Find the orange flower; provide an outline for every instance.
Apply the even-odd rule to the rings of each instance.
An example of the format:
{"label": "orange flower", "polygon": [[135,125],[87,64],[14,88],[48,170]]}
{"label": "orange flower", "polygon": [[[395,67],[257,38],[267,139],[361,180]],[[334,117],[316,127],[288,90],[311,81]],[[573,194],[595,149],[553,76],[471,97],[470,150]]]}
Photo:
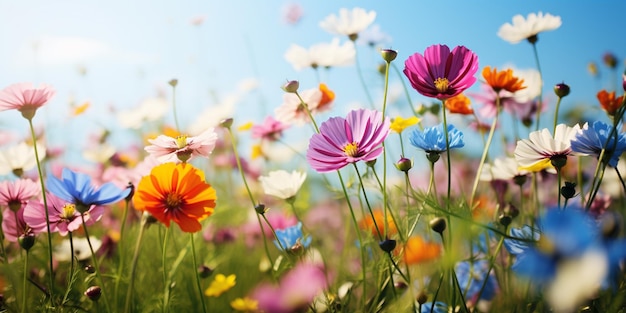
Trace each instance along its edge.
{"label": "orange flower", "polygon": [[133,200],[135,208],[141,211],[146,211],[168,227],[171,220],[178,224],[183,232],[196,232],[202,229],[200,221],[212,214],[216,204],[216,192],[205,180],[204,173],[189,164],[183,163],[164,163],[153,168],[149,175],[143,177],[139,183]]}
{"label": "orange flower", "polygon": [[408,264],[416,264],[436,260],[441,254],[441,246],[437,243],[424,241],[424,239],[418,236],[414,236],[409,238],[404,248],[403,260]]}
{"label": "orange flower", "polygon": [[602,108],[612,117],[616,112],[623,104],[623,96],[617,97],[617,99],[615,95],[615,91],[610,92],[610,93],[605,90],[602,90],[596,94]]}
{"label": "orange flower", "polygon": [[524,80],[517,77],[513,76],[513,72],[510,68],[504,71],[499,71],[495,67],[492,72],[490,66],[488,66],[483,69],[482,74],[486,81],[488,85],[490,85],[494,91],[498,92],[502,90],[505,90],[512,93],[526,88],[526,86],[523,86]]}
{"label": "orange flower", "polygon": [[[378,238],[378,234],[384,235],[384,224],[385,224],[383,212],[380,210],[373,210],[372,215],[368,215],[361,220],[359,224],[361,229],[370,231],[374,237]],[[387,220],[387,235],[390,236],[397,233],[397,229],[390,215],[388,215]],[[376,226],[378,227],[378,231],[376,230]],[[371,218],[373,214],[374,218]]]}
{"label": "orange flower", "polygon": [[330,105],[335,98],[335,93],[331,90],[325,85],[325,84],[321,83],[319,85],[319,89],[322,93],[322,97],[319,103],[316,108],[317,111],[324,111],[330,108]]}
{"label": "orange flower", "polygon": [[471,107],[471,102],[469,98],[462,94],[453,97],[446,100],[445,103],[446,108],[452,113],[456,113],[466,115],[475,113]]}

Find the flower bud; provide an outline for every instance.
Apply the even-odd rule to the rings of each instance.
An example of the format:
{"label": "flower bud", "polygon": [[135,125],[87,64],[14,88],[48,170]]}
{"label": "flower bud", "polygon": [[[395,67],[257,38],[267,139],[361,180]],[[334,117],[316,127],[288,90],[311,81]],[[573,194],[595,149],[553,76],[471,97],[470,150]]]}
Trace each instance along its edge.
{"label": "flower bud", "polygon": [[85,272],[89,273],[90,274],[96,273],[95,272],[95,267],[92,265],[86,265],[84,268]]}
{"label": "flower bud", "polygon": [[25,234],[21,235],[18,237],[18,241],[20,245],[24,250],[29,251],[35,243],[35,238],[34,234],[30,233],[32,234]]}
{"label": "flower bud", "polygon": [[556,95],[560,98],[562,98],[570,94],[570,88],[567,84],[563,83],[559,83],[561,84],[556,84],[554,87],[554,91]]}
{"label": "flower bud", "polygon": [[295,93],[298,91],[299,85],[299,81],[295,80],[291,80],[293,81],[288,81],[280,88],[284,91],[288,93]]}
{"label": "flower bud", "polygon": [[375,165],[377,161],[377,159],[372,159],[374,160],[366,161],[365,163],[368,167],[373,168]]}
{"label": "flower bud", "polygon": [[98,301],[102,293],[101,287],[97,286],[90,286],[84,293],[84,295],[88,297],[90,300],[94,301]]}
{"label": "flower bud", "polygon": [[435,151],[430,151],[432,152],[427,152],[427,158],[431,163],[435,163],[439,160],[440,156],[440,153]]}
{"label": "flower bud", "polygon": [[198,276],[201,278],[206,278],[210,276],[213,272],[213,269],[212,269],[205,265],[200,265],[198,268]]}
{"label": "flower bud", "polygon": [[506,214],[501,214],[498,219],[499,223],[504,226],[507,227],[509,226],[512,221],[512,217]]}
{"label": "flower bud", "polygon": [[232,125],[234,120],[232,119],[234,118],[225,118],[227,119],[223,119],[220,123],[220,126],[224,128],[230,129],[230,128]]}
{"label": "flower bud", "polygon": [[134,195],[135,189],[134,185],[133,183],[129,181],[126,188],[131,190],[130,191],[129,193],[124,200],[128,202],[131,201]]}
{"label": "flower bud", "polygon": [[175,87],[177,86],[178,82],[178,80],[176,79],[171,79],[168,83],[170,86]]}
{"label": "flower bud", "polygon": [[388,253],[394,250],[396,246],[396,240],[390,239],[386,239],[384,240],[379,242],[379,246],[384,252],[388,252]]}
{"label": "flower bud", "polygon": [[623,75],[622,73],[622,86],[624,91],[626,91],[626,71]]}
{"label": "flower bud", "polygon": [[254,208],[257,214],[261,214],[261,215],[265,214],[268,210],[265,205],[261,203],[261,204],[256,205],[255,208]]}
{"label": "flower bud", "polygon": [[395,167],[399,170],[406,173],[412,168],[413,164],[411,160],[407,158],[401,157],[400,160],[395,163]]}
{"label": "flower bud", "polygon": [[614,54],[610,52],[606,52],[603,56],[603,61],[608,67],[612,69],[616,68],[618,63],[617,58]]}
{"label": "flower bud", "polygon": [[519,214],[519,210],[515,206],[510,203],[509,203],[504,207],[503,212],[504,214],[513,218],[517,217]]}
{"label": "flower bud", "polygon": [[417,299],[417,301],[420,305],[426,303],[428,299],[428,298],[427,294],[423,291],[422,291],[418,294]]}
{"label": "flower bud", "polygon": [[442,234],[445,230],[447,225],[445,219],[441,217],[439,217],[432,219],[429,223],[429,224],[432,230],[438,233]]}
{"label": "flower bud", "polygon": [[576,191],[575,186],[576,188],[576,183],[574,182],[565,182],[564,186],[561,187],[560,190],[561,195],[566,199],[568,199],[572,198],[576,195]]}
{"label": "flower bud", "polygon": [[401,281],[397,281],[394,283],[394,287],[397,289],[403,290],[407,288],[408,286],[405,282]]}
{"label": "flower bud", "polygon": [[397,55],[397,51],[396,50],[388,49],[382,49],[380,52],[383,59],[388,63],[389,63],[396,59]]}
{"label": "flower bud", "polygon": [[524,184],[527,180],[527,175],[518,175],[514,177],[513,176],[513,181],[516,185],[520,186],[524,185]]}

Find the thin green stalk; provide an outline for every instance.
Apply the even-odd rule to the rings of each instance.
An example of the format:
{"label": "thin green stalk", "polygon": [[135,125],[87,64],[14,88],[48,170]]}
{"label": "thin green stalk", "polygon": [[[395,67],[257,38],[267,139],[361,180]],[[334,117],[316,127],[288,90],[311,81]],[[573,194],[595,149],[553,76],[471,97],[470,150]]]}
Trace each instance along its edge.
{"label": "thin green stalk", "polygon": [[42,195],[42,201],[45,209],[46,227],[48,243],[49,269],[50,270],[49,274],[50,290],[49,288],[50,298],[50,305],[53,306],[54,296],[54,275],[53,260],[51,232],[48,209],[46,193],[42,168],[37,147],[37,142],[34,127],[32,121],[32,119],[28,119],[31,136],[33,141],[33,145],[39,178],[41,187]]}
{"label": "thin green stalk", "polygon": [[556,105],[554,118],[553,127],[553,134],[555,134],[556,133],[556,129],[558,120],[558,116],[559,108],[561,103],[562,97],[558,97],[558,99]]}
{"label": "thin green stalk", "polygon": [[27,249],[26,252],[24,262],[23,274],[22,291],[22,299],[21,312],[24,313],[26,312],[26,301],[28,292],[27,291],[27,284],[28,266],[28,262],[29,252]]}
{"label": "thin green stalk", "polygon": [[[495,262],[498,255],[500,251],[504,241],[504,237],[501,237],[499,241],[495,251],[492,255],[490,259],[490,265],[482,284],[476,297],[477,301],[479,301],[482,294],[485,288],[490,274],[495,265]],[[505,229],[505,233],[507,231],[506,227]],[[472,311],[475,311],[475,307],[474,310]]]}
{"label": "thin green stalk", "polygon": [[[384,234],[386,238],[388,234],[388,215],[387,199],[388,195],[387,194],[387,150],[385,146],[385,142],[382,143],[383,149],[383,185],[382,189],[383,201],[384,205],[383,206]],[[384,91],[383,96],[382,119],[382,123],[384,123],[386,118],[386,110],[388,90],[389,78],[389,72],[390,62],[386,62],[385,73]]]}
{"label": "thin green stalk", "polygon": [[314,127],[316,133],[320,133],[319,128],[315,120],[312,115],[312,113],[309,108],[307,103],[305,102],[304,101],[298,92],[296,91],[295,93],[298,98],[300,101],[302,107],[304,108],[308,115]]}
{"label": "thin green stalk", "polygon": [[129,285],[127,291],[125,303],[125,312],[127,313],[131,312],[131,302],[132,296],[134,289],[134,283],[139,254],[140,249],[145,230],[146,230],[149,224],[147,215],[143,215],[142,218],[141,226],[136,240],[136,244],[134,253],[131,265],[131,270],[129,280]]}
{"label": "thin green stalk", "polygon": [[488,137],[483,152],[474,181],[470,198],[469,206],[472,210],[474,205],[474,200],[482,171],[482,169],[487,158],[491,142],[492,142],[495,131],[497,125],[498,117],[500,114],[500,98],[499,91],[496,95],[496,114],[492,123]]}
{"label": "thin green stalk", "polygon": [[176,129],[179,133],[181,130],[177,114],[176,97],[176,89],[177,81],[173,80],[169,82],[172,87],[172,100],[173,112],[174,120],[176,128]]}
{"label": "thin green stalk", "polygon": [[[536,131],[539,130],[540,120],[542,110],[543,102],[542,96],[543,94],[543,88],[540,89],[539,97],[539,101],[536,113]],[[536,45],[536,40],[535,42],[531,42],[533,48],[534,56],[538,72],[539,72],[540,79],[542,82],[543,78],[540,65],[539,58]]]}
{"label": "thin green stalk", "polygon": [[357,166],[356,167],[356,163],[352,163],[353,166],[356,172],[359,182],[360,187],[361,187],[366,205],[377,233],[379,241],[381,241],[385,239],[380,231],[380,229],[378,226],[369,201],[367,195],[360,173]]}
{"label": "thin green stalk", "polygon": [[395,63],[392,65],[400,80],[402,84],[405,95],[410,106],[413,114],[415,116],[419,115],[417,110],[414,106],[411,99],[409,90],[406,85],[404,77],[401,73],[397,66],[396,67]]}
{"label": "thin green stalk", "polygon": [[626,185],[623,178],[622,177],[620,173],[620,172],[616,166],[615,168],[614,168],[622,186],[625,194],[626,194]]}
{"label": "thin green stalk", "polygon": [[164,287],[164,293],[162,313],[170,312],[169,311],[170,286],[168,282],[166,273],[167,273],[166,259],[167,253],[167,245],[169,237],[170,229],[171,228],[167,227],[165,233],[163,241],[162,256],[162,265],[163,269],[162,272]]}
{"label": "thin green stalk", "polygon": [[125,226],[130,205],[130,199],[125,199],[125,206],[122,219],[121,218],[120,233],[120,238],[118,242],[119,248],[118,246],[119,256],[119,261],[115,283],[115,287],[114,291],[115,295],[115,304],[119,303],[119,283],[120,283],[125,261],[124,255],[125,250],[121,243],[124,243]]}
{"label": "thin green stalk", "polygon": [[271,231],[273,236],[278,244],[280,249],[285,252],[287,252],[287,249],[290,247],[284,247],[276,234],[274,227],[271,224],[267,218],[265,214],[260,214],[265,222],[269,227]]}
{"label": "thin green stalk", "polygon": [[85,222],[84,214],[81,214],[81,219],[84,232],[90,249],[92,261],[94,265],[96,275],[101,284],[100,289],[101,287],[101,296],[104,300],[105,305],[106,309],[106,312],[111,312],[110,305],[107,297],[107,293],[105,291],[104,281],[100,273],[99,264],[95,252],[91,243],[90,237],[89,235],[87,226]]}
{"label": "thin green stalk", "polygon": [[207,311],[202,288],[200,281],[199,274],[197,270],[198,267],[196,257],[196,253],[193,235],[195,234],[191,233],[190,234],[190,241],[192,253],[194,274],[195,272],[196,283],[200,297],[201,302],[202,304],[203,312],[206,313]]}
{"label": "thin green stalk", "polygon": [[558,167],[556,168],[557,174],[557,179],[558,183],[557,188],[557,198],[558,208],[561,209],[562,209],[561,204],[561,192],[560,192],[562,180],[562,172],[560,167]]}

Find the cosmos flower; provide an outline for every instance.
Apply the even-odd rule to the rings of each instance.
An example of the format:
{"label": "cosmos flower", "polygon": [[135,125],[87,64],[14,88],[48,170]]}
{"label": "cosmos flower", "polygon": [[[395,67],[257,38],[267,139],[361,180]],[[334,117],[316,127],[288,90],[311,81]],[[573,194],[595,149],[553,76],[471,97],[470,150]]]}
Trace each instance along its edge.
{"label": "cosmos flower", "polygon": [[482,172],[480,176],[480,180],[485,181],[499,180],[503,180],[507,181],[515,179],[517,177],[523,177],[528,175],[528,171],[520,168],[520,166],[517,161],[514,157],[504,157],[500,158],[496,158],[493,162],[493,164],[486,163],[484,164]]}
{"label": "cosmos flower", "polygon": [[606,90],[602,90],[596,94],[602,108],[602,109],[606,111],[609,116],[614,116],[618,109],[623,105],[624,101],[624,96],[616,97],[615,91],[607,92]]}
{"label": "cosmos flower", "polygon": [[425,241],[422,237],[418,236],[411,236],[407,241],[404,247],[402,258],[405,263],[410,265],[413,264],[418,264],[435,260],[440,257],[442,252],[442,248],[440,244],[435,242],[431,242]]}
{"label": "cosmos flower", "polygon": [[[497,103],[498,93],[493,90],[488,84],[481,84],[480,88],[482,92],[478,93],[467,92],[477,103],[483,104],[477,111],[479,116],[487,118],[492,118],[496,116],[497,108]],[[500,106],[503,111],[513,114],[519,118],[527,111],[526,107],[531,106],[531,102],[520,102],[515,95],[505,91],[501,91],[499,94],[500,102]]]}
{"label": "cosmos flower", "polygon": [[614,127],[601,121],[595,121],[591,127],[584,128],[579,134],[578,132],[571,141],[571,147],[572,151],[585,155],[592,155],[599,159],[602,149],[605,149],[604,162],[608,159],[608,165],[615,168],[623,152],[626,151],[626,133],[620,131],[621,125],[615,129],[614,136],[609,137],[610,134]]}
{"label": "cosmos flower", "polygon": [[348,66],[354,64],[356,52],[353,42],[348,41],[341,45],[338,38],[334,38],[330,43],[320,43],[312,45],[311,47],[307,49],[298,45],[292,44],[284,54],[285,59],[298,71],[310,67],[315,69],[319,67],[328,68],[342,66]]}
{"label": "cosmos flower", "polygon": [[445,103],[445,107],[449,110],[450,113],[453,113],[465,115],[470,115],[474,113],[474,111],[471,106],[471,102],[468,97],[461,93],[451,98],[447,99]]}
{"label": "cosmos flower", "polygon": [[315,112],[318,113],[329,111],[332,107],[333,102],[335,98],[335,93],[330,89],[329,89],[327,85],[323,83],[319,83],[319,89],[322,94],[322,99],[321,97],[320,101],[315,109]]}
{"label": "cosmos flower", "polygon": [[[372,211],[372,214],[367,214],[360,220],[359,225],[360,228],[369,232],[372,234],[373,238],[378,238],[379,234],[385,234],[385,220],[384,213],[379,209]],[[390,214],[388,214],[387,219],[387,235],[389,236],[393,235],[397,233],[397,229],[395,224]]]}
{"label": "cosmos flower", "polygon": [[76,205],[76,210],[82,213],[88,210],[93,205],[99,206],[116,202],[125,198],[129,195],[130,189],[121,190],[112,183],[106,183],[98,187],[93,186],[89,175],[82,173],[72,171],[64,167],[62,172],[62,176],[60,180],[52,175],[48,176],[46,185],[49,192],[62,199]]}
{"label": "cosmos flower", "polygon": [[226,276],[222,274],[217,274],[214,279],[204,293],[206,296],[213,297],[218,297],[236,285],[236,276],[237,275],[233,274]]}
{"label": "cosmos flower", "polygon": [[572,155],[571,141],[582,128],[577,124],[572,128],[564,124],[559,124],[553,137],[547,129],[531,132],[528,139],[518,140],[514,153],[516,159],[519,165],[530,171],[537,171],[554,166],[555,168],[564,166],[568,156]]}
{"label": "cosmos flower", "polygon": [[306,172],[293,171],[290,173],[284,170],[270,171],[267,176],[260,176],[259,179],[265,194],[270,195],[285,200],[295,197],[298,191],[304,182],[307,176]]}
{"label": "cosmos flower", "polygon": [[4,210],[2,214],[2,229],[5,239],[11,242],[18,242],[18,238],[24,237],[35,236],[38,232],[25,222],[24,217],[24,207],[23,207],[16,211],[8,210]]}
{"label": "cosmos flower", "polygon": [[282,10],[282,17],[283,21],[289,25],[297,25],[302,18],[304,13],[304,11],[301,5],[297,3],[288,3],[283,6]]}
{"label": "cosmos flower", "polygon": [[7,207],[12,211],[16,211],[23,207],[29,200],[41,195],[41,190],[39,184],[29,179],[17,179],[19,180],[9,181],[8,180],[0,182],[0,206]]}
{"label": "cosmos flower", "polygon": [[321,173],[338,170],[351,163],[355,163],[359,161],[370,161],[375,159],[381,154],[383,149],[382,144],[389,132],[390,121],[388,117],[383,118],[382,113],[374,110],[359,109],[349,112],[346,118],[338,117],[331,118],[323,123],[320,128],[320,133],[312,135],[307,152],[307,160],[312,168]]}
{"label": "cosmos flower", "polygon": [[538,14],[532,13],[529,14],[526,19],[521,15],[515,15],[513,18],[512,23],[506,23],[501,26],[498,32],[499,37],[515,45],[525,39],[532,43],[537,42],[537,35],[542,32],[558,29],[562,23],[560,16],[554,16],[548,13],[544,15],[541,11]]}
{"label": "cosmos flower", "polygon": [[[91,205],[88,210],[81,213],[77,209],[75,204],[48,193],[47,200],[48,215],[50,226],[50,232],[58,232],[61,236],[65,236],[69,232],[73,232],[77,230],[82,226],[83,217],[86,225],[92,225],[101,218],[104,212],[104,207],[99,205]],[[24,220],[37,232],[43,232],[47,230],[45,207],[40,201],[29,201],[24,210]]]}
{"label": "cosmos flower", "polygon": [[422,95],[443,100],[450,98],[459,94],[471,86],[477,80],[474,76],[478,69],[478,57],[470,50],[462,46],[457,46],[451,52],[448,46],[444,45],[434,45],[429,47],[425,50],[424,55],[417,53],[410,56],[405,62],[404,72],[413,87]]}
{"label": "cosmos flower", "polygon": [[367,12],[365,9],[357,7],[350,10],[344,8],[340,9],[339,16],[332,14],[328,16],[318,24],[320,27],[332,34],[349,36],[351,40],[355,40],[360,32],[364,30],[372,24],[376,17],[376,11],[371,11]]}
{"label": "cosmos flower", "polygon": [[253,125],[251,129],[252,133],[252,138],[259,139],[263,139],[271,141],[275,141],[281,138],[284,130],[290,127],[289,125],[279,121],[275,119],[271,116],[267,116],[264,120],[262,124]]}
{"label": "cosmos flower", "polygon": [[135,108],[119,111],[116,115],[118,122],[123,128],[138,129],[142,127],[147,122],[155,121],[163,117],[168,110],[169,110],[170,104],[166,99],[158,97],[160,98],[149,98],[144,100]]}
{"label": "cosmos flower", "polygon": [[406,119],[400,116],[396,116],[398,117],[393,118],[390,125],[390,129],[395,132],[399,134],[400,134],[407,128],[411,126],[415,125],[420,122],[420,119],[414,116],[407,118]]}
{"label": "cosmos flower", "polygon": [[288,251],[296,252],[310,246],[312,239],[310,236],[303,236],[302,231],[302,224],[303,223],[299,222],[295,225],[284,229],[276,229],[276,238],[273,243],[280,249],[284,249]]}
{"label": "cosmos flower", "polygon": [[169,227],[171,221],[177,223],[183,232],[196,232],[202,229],[200,221],[208,217],[213,213],[216,203],[216,194],[211,185],[205,182],[204,173],[187,163],[165,163],[153,168],[150,175],[143,177],[137,186],[133,201],[136,210],[148,212],[159,221]]}
{"label": "cosmos flower", "polygon": [[[20,177],[24,172],[34,168],[37,164],[33,146],[29,145],[24,142],[9,147],[0,151],[0,175],[5,175],[13,172],[16,176]],[[46,154],[44,146],[37,142],[37,149],[40,162],[45,158]]]}
{"label": "cosmos flower", "polygon": [[[426,128],[422,131],[417,129],[412,131],[409,138],[412,145],[417,148],[425,151],[429,153],[433,152],[438,153],[446,152],[446,141],[442,123],[437,125],[432,127]],[[448,128],[449,149],[460,148],[464,146],[464,136],[462,132],[456,129],[454,125],[450,124],[449,123]]]}
{"label": "cosmos flower", "polygon": [[218,137],[213,128],[211,127],[197,136],[190,136],[182,135],[175,138],[163,135],[161,135],[154,139],[148,140],[152,145],[145,147],[145,151],[154,156],[162,163],[182,161],[184,162],[190,161],[193,157],[198,156],[209,157],[215,146]]}
{"label": "cosmos flower", "polygon": [[31,83],[17,83],[9,86],[0,91],[0,111],[10,110],[14,109],[19,111],[25,119],[31,120],[34,117],[36,110],[48,102],[56,93],[56,92],[51,86],[43,84],[37,88]]}
{"label": "cosmos flower", "polygon": [[524,80],[512,75],[514,74],[512,69],[507,69],[503,71],[498,71],[496,67],[492,71],[490,66],[486,66],[482,71],[482,75],[488,85],[497,93],[503,90],[513,93],[526,88],[526,86],[523,86]]}
{"label": "cosmos flower", "polygon": [[96,254],[102,245],[102,241],[99,239],[94,237],[90,237],[89,241],[84,237],[73,237],[72,241],[73,247],[73,256],[71,250],[71,244],[69,238],[63,240],[58,244],[54,246],[53,255],[53,259],[59,262],[68,262],[74,257],[79,261],[83,261],[91,258],[91,250],[90,252],[89,242],[91,242],[93,249]]}
{"label": "cosmos flower", "polygon": [[283,93],[283,103],[278,107],[274,111],[277,120],[288,125],[294,124],[300,126],[310,122],[310,118],[303,105],[302,102],[306,103],[309,110],[312,115],[321,101],[323,96],[322,92],[316,88],[305,90],[299,93],[302,100],[294,93]]}

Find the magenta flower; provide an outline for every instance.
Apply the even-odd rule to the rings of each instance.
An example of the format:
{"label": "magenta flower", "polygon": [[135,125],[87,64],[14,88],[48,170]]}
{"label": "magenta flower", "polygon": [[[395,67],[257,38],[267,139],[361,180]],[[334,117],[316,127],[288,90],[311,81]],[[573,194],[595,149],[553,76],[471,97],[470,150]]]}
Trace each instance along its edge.
{"label": "magenta flower", "polygon": [[455,47],[451,52],[447,45],[434,45],[427,48],[423,55],[416,53],[409,57],[405,62],[405,67],[404,72],[413,87],[422,95],[443,100],[450,98],[459,94],[470,87],[477,80],[474,76],[478,69],[478,57],[470,50],[462,46]]}
{"label": "magenta flower", "polygon": [[252,126],[252,138],[258,138],[265,139],[271,141],[275,141],[281,138],[282,134],[285,129],[289,128],[290,125],[282,122],[275,119],[271,116],[267,116],[262,124]]}
{"label": "magenta flower", "polygon": [[315,297],[321,294],[327,286],[327,281],[324,273],[322,269],[315,265],[307,263],[300,263],[295,266],[281,279],[278,286],[264,284],[256,288],[250,297],[258,301],[258,307],[261,311],[266,312],[278,313],[297,312],[308,307]]}
{"label": "magenta flower", "polygon": [[[88,210],[81,214],[76,208],[76,205],[53,195],[54,194],[48,193],[47,200],[49,219],[51,232],[57,232],[64,237],[69,232],[77,231],[82,225],[82,219],[81,215],[84,217],[86,225],[92,225],[101,218],[104,212],[104,206],[92,205]],[[26,223],[31,226],[36,233],[46,231],[46,223],[45,208],[42,202],[36,201],[29,201],[24,210],[23,216]]]}
{"label": "magenta flower", "polygon": [[38,231],[31,227],[24,219],[24,212],[25,208],[23,207],[18,210],[19,211],[5,210],[2,214],[2,229],[5,237],[8,241],[13,242],[18,242],[19,237],[28,237],[33,236],[42,231]]}
{"label": "magenta flower", "polygon": [[307,152],[307,159],[312,168],[321,173],[338,170],[350,163],[361,161],[370,161],[375,159],[381,154],[383,149],[381,145],[388,135],[390,128],[390,120],[386,116],[383,120],[383,113],[373,110],[360,109],[349,112],[347,118],[334,117],[321,124],[319,134],[314,134],[310,140]]}
{"label": "magenta flower", "polygon": [[0,206],[5,206],[14,211],[16,211],[23,207],[29,200],[38,196],[41,192],[38,184],[30,179],[20,179],[13,181],[4,181],[0,182]]}
{"label": "magenta flower", "polygon": [[209,128],[198,136],[193,137],[182,135],[175,138],[163,135],[161,135],[154,139],[148,140],[152,145],[145,147],[145,151],[156,158],[160,163],[175,162],[179,161],[186,162],[195,156],[201,156],[208,157],[215,147],[216,142],[218,138],[213,128]]}
{"label": "magenta flower", "polygon": [[45,104],[49,99],[55,95],[56,91],[50,86],[43,84],[38,88],[35,88],[32,83],[17,83],[12,85],[11,85],[0,91],[0,111],[15,109],[21,112],[24,117],[29,120],[33,118],[37,109]]}

